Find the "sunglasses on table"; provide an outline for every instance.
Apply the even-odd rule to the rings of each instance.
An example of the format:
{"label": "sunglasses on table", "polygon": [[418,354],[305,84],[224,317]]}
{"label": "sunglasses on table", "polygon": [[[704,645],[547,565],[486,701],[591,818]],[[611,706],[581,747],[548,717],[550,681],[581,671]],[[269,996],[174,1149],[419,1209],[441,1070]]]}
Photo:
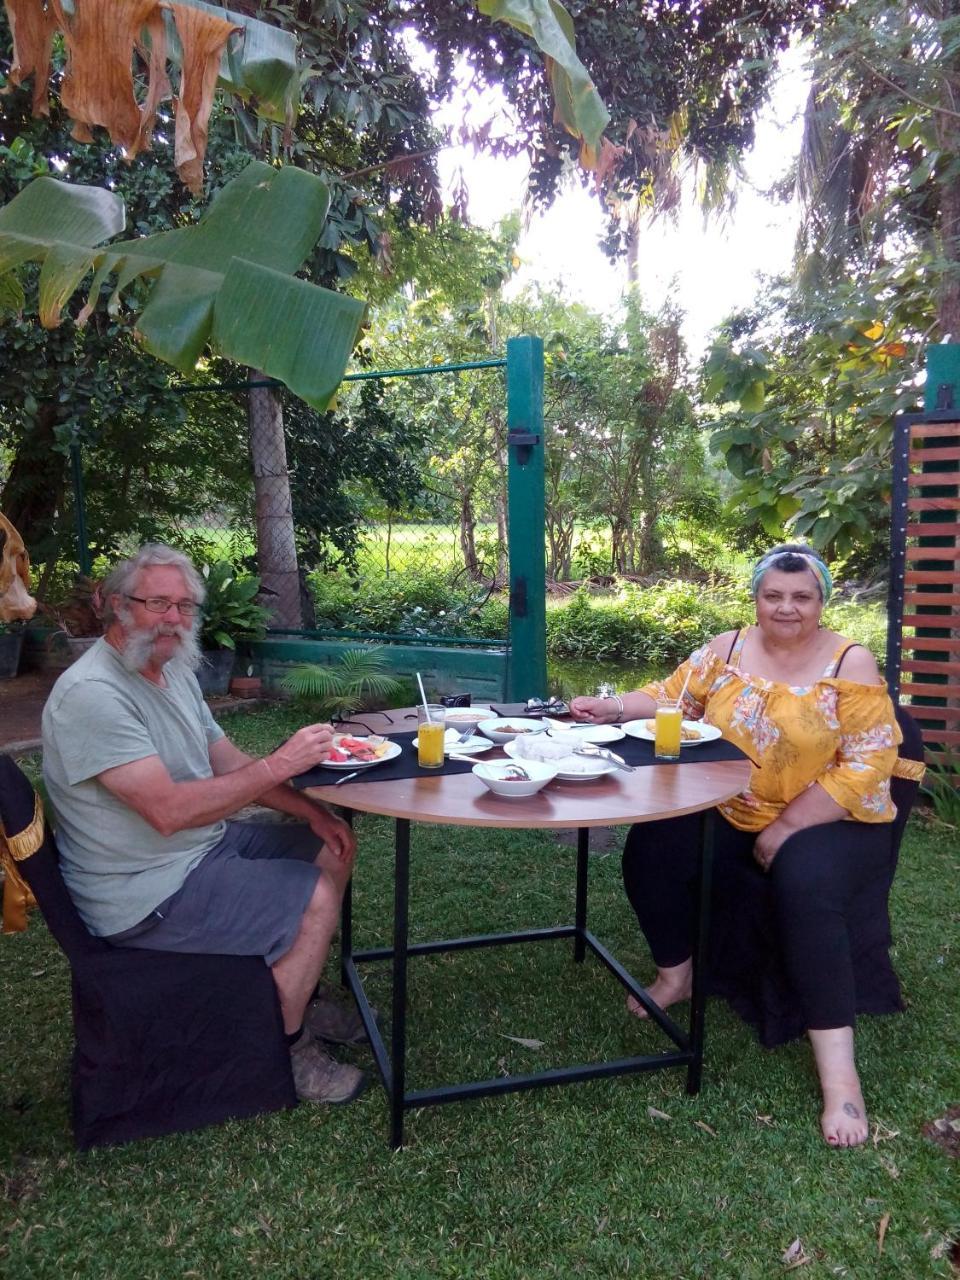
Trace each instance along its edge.
{"label": "sunglasses on table", "polygon": [[158,614],[166,613],[172,606],[176,607],[180,614],[185,617],[193,617],[201,613],[202,607],[198,602],[187,599],[176,601],[162,597],[139,597],[127,594],[127,599],[140,603],[150,612]]}

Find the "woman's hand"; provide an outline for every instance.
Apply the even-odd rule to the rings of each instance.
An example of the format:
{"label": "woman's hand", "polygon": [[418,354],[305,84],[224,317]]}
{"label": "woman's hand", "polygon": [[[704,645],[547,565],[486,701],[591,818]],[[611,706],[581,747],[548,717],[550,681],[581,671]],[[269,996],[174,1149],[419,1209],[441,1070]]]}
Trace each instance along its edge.
{"label": "woman's hand", "polygon": [[781,846],[791,833],[779,820],[775,820],[760,832],[755,841],[753,849],[753,857],[763,871],[768,871]]}
{"label": "woman's hand", "polygon": [[614,698],[602,698],[587,696],[578,696],[569,703],[571,716],[576,720],[596,724],[611,723],[617,719],[620,713],[620,706]]}

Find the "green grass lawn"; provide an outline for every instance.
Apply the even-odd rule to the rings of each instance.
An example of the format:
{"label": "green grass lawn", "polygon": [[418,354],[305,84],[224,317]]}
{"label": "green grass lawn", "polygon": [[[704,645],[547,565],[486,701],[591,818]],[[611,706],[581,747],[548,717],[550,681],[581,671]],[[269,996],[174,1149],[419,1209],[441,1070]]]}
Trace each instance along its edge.
{"label": "green grass lawn", "polygon": [[[920,815],[909,827],[893,898],[897,965],[910,1007],[902,1017],[861,1020],[858,1049],[875,1138],[855,1151],[829,1151],[818,1135],[816,1085],[804,1044],[764,1052],[723,1005],[709,1005],[705,1086],[698,1098],[685,1097],[681,1072],[612,1080],[409,1113],[404,1151],[388,1149],[385,1096],[376,1084],[347,1108],[311,1108],[78,1157],[72,1149],[68,1124],[69,985],[66,963],[37,918],[26,934],[1,938],[0,1169],[3,1175],[0,1274],[9,1278],[241,1276],[372,1278],[475,1277],[491,1280],[540,1277],[761,1278],[786,1272],[781,1256],[798,1237],[807,1258],[804,1277],[950,1277],[950,1244],[960,1237],[958,1166],[920,1131],[960,1098],[956,886],[960,861],[957,833]],[[567,943],[416,959],[411,964],[410,1087],[633,1052],[664,1043],[624,1012],[618,988],[595,961],[574,967]],[[488,833],[421,827],[414,832],[411,933],[418,938],[566,922],[572,917],[573,849],[544,832]],[[384,819],[362,818],[354,901],[358,945],[389,941],[392,828]],[[640,975],[648,971],[645,951],[622,895],[617,851],[593,855],[590,923]],[[281,738],[291,722],[283,710],[234,717],[227,728],[247,749],[263,750]],[[373,968],[373,1001],[388,1009],[385,970]],[[513,1037],[543,1041],[541,1049],[524,1048]]]}

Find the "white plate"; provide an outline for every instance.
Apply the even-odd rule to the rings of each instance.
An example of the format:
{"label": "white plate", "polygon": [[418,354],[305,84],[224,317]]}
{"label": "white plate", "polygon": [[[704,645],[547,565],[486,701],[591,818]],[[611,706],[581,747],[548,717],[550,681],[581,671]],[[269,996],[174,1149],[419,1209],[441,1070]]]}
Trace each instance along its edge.
{"label": "white plate", "polygon": [[[590,766],[590,772],[573,772],[563,768],[565,757],[545,762],[557,767],[557,780],[578,782],[589,781],[617,772],[617,765],[599,758],[577,757],[577,761]],[[524,766],[529,762],[518,754],[515,743],[511,742],[504,745],[503,751]],[[535,760],[529,763],[540,763]]]}
{"label": "white plate", "polygon": [[[479,736],[472,736],[462,743],[458,741],[460,731],[448,730],[445,737],[444,746],[445,754],[458,753],[476,755],[491,750],[494,744],[488,738]],[[416,748],[419,744],[416,736],[412,741],[412,745]]]}
{"label": "white plate", "polygon": [[562,741],[567,735],[572,740],[602,745],[618,741],[624,738],[624,731],[620,726],[608,725],[572,724],[546,718],[546,722],[550,727],[548,731],[550,736]]}
{"label": "white plate", "polygon": [[[685,748],[698,746],[708,742],[714,741],[722,737],[722,732],[718,727],[703,721],[691,721],[683,720],[682,725],[683,729],[695,730],[700,735],[696,738],[682,739],[681,746]],[[648,723],[652,723],[652,717],[647,717],[626,722],[623,726],[624,732],[629,736],[651,742],[655,741],[655,735],[647,727]]]}
{"label": "white plate", "polygon": [[[351,771],[369,768],[384,763],[397,757],[402,753],[402,747],[398,743],[390,741],[385,752],[373,760],[369,761],[362,761],[354,759],[338,762],[326,760],[321,762],[319,767],[328,768],[332,770]],[[345,735],[349,736],[357,736],[358,740],[362,740],[361,735]]]}

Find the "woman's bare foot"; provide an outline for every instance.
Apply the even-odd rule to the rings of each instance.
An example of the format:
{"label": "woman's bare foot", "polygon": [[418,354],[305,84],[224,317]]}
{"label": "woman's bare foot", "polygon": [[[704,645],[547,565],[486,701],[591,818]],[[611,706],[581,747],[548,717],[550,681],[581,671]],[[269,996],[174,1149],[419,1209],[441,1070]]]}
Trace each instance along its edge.
{"label": "woman's bare foot", "polygon": [[854,1060],[852,1026],[822,1030],[810,1030],[808,1034],[813,1049],[823,1097],[823,1110],[821,1116],[821,1128],[826,1142],[833,1147],[855,1147],[866,1141],[869,1133],[868,1119]]}
{"label": "woman's bare foot", "polygon": [[821,1128],[825,1139],[830,1145],[838,1147],[851,1147],[861,1145],[868,1137],[869,1129],[866,1111],[858,1081],[854,1076],[854,1081],[848,1085],[823,1089],[824,1107],[821,1116]]}
{"label": "woman's bare foot", "polygon": [[[648,994],[663,1010],[673,1004],[689,999],[692,993],[692,958],[679,965],[667,968],[658,968],[656,980],[646,989]],[[629,1012],[640,1018],[645,1018],[649,1015],[642,1004],[632,995],[628,995],[626,1003]]]}

